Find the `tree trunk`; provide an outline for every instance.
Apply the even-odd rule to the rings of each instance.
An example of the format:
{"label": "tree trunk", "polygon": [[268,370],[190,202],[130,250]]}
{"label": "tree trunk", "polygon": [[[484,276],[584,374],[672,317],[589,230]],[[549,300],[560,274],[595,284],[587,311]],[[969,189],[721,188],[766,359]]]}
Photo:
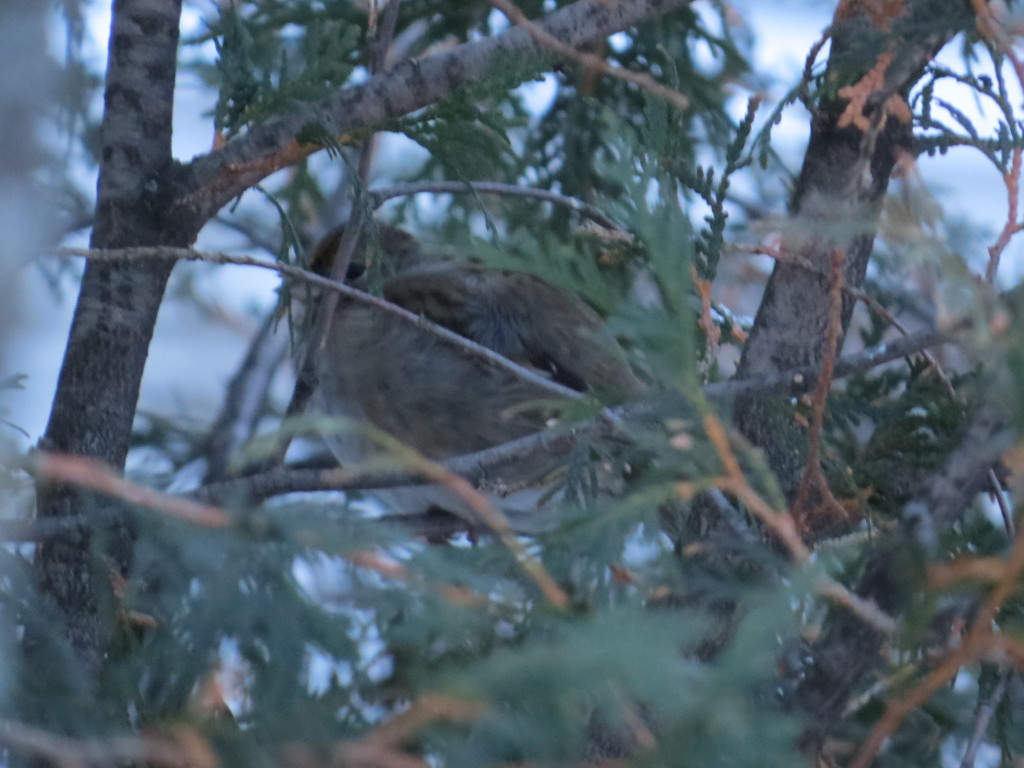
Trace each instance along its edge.
{"label": "tree trunk", "polygon": [[[738,370],[738,378],[754,379],[801,366],[822,366],[830,314],[829,273],[833,253],[842,253],[845,285],[856,289],[863,284],[889,179],[901,152],[911,152],[912,135],[909,120],[900,119],[899,99],[904,99],[938,50],[960,30],[971,28],[975,18],[964,0],[919,0],[902,4],[845,0],[838,7],[832,32],[832,47],[821,96],[812,119],[811,137],[794,196],[792,216],[785,233],[783,253],[809,261],[809,268],[778,262],[771,276]],[[810,716],[813,724],[805,739],[810,747],[835,726],[852,694],[881,661],[882,634],[840,607],[832,611],[822,638],[813,646],[791,701]],[[807,464],[807,430],[796,421],[787,398],[737,397],[734,416],[738,429],[754,444],[762,449],[787,498],[792,499]],[[920,555],[912,538],[898,533],[878,543],[855,591],[896,616],[908,608],[913,580],[919,577]],[[884,85],[872,88],[862,110],[851,111],[851,91],[840,90],[846,86],[867,84],[861,80],[872,68],[884,69]],[[841,309],[842,340],[848,327],[854,303],[847,295]],[[976,487],[976,472],[957,486],[965,499]],[[894,9],[899,15],[885,20],[882,8]],[[864,120],[852,119],[858,111]]]}
{"label": "tree trunk", "polygon": [[[114,0],[108,61],[96,219],[90,246],[97,248],[161,245],[187,245],[194,234],[171,228],[165,215],[171,157],[171,125],[181,0]],[[124,465],[147,352],[160,303],[174,262],[88,263],[74,315],[49,423],[41,445],[47,450],[96,457],[119,469]],[[131,534],[125,522],[113,516],[103,521],[105,557],[97,560],[90,542],[100,526],[53,538],[40,545],[35,560],[42,591],[52,597],[65,618],[70,641],[89,663],[99,662],[114,626],[111,615],[100,616],[100,605],[114,605],[100,596],[111,592],[110,570],[126,574],[131,558]],[[85,493],[68,486],[51,484],[39,487],[37,514],[42,517],[97,515],[99,508]]]}
{"label": "tree trunk", "polygon": [[[792,215],[784,234],[783,254],[809,262],[810,268],[779,261],[774,267],[741,360],[736,377],[749,380],[804,366],[821,367],[830,313],[828,284],[832,254],[842,253],[845,286],[859,289],[865,276],[889,179],[900,152],[911,151],[910,112],[899,108],[929,61],[954,34],[974,22],[965,0],[920,0],[903,4],[846,0],[838,5],[832,29],[832,49],[812,122],[810,141],[794,195]],[[738,397],[733,417],[740,432],[763,451],[787,498],[792,498],[807,463],[807,431],[794,419],[788,398]],[[841,312],[842,341],[852,315],[853,301],[846,295]],[[862,108],[855,109],[846,86],[869,92]],[[870,71],[883,74],[884,84],[872,87],[865,76]],[[886,19],[886,10],[896,14]]]}

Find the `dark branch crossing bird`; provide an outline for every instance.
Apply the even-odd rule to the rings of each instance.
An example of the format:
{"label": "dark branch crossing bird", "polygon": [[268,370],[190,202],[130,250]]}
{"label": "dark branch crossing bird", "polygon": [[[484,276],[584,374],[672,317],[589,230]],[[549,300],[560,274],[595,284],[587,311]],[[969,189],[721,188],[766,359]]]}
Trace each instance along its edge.
{"label": "dark branch crossing bird", "polygon": [[[341,298],[317,362],[318,402],[326,413],[364,423],[391,436],[429,459],[442,460],[492,447],[546,428],[559,410],[553,391],[424,330],[404,317]],[[529,273],[485,267],[426,253],[411,234],[395,227],[378,225],[365,234],[347,274],[356,286],[368,282],[366,241],[375,241],[381,256],[379,288],[386,300],[481,345],[563,387],[610,402],[622,402],[645,390],[600,315],[573,293]],[[494,501],[521,528],[543,527],[536,503],[550,495],[541,482],[552,470],[552,457],[540,455],[524,459],[501,479],[502,491]],[[398,511],[418,514],[433,506],[475,520],[465,503],[446,489],[421,487],[388,491],[384,500]],[[361,461],[375,455],[374,440],[357,427],[327,439],[341,463]],[[318,244],[311,262],[314,270],[327,274],[344,232],[339,227]]]}

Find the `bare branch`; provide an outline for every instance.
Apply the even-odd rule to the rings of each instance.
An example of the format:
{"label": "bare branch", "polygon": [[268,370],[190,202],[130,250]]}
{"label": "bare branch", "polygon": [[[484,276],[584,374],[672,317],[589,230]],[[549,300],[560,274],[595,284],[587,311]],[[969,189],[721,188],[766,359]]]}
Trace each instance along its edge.
{"label": "bare branch", "polygon": [[567,208],[593,221],[601,226],[614,231],[624,231],[624,227],[610,218],[599,209],[576,198],[551,191],[532,187],[496,182],[425,181],[398,184],[369,191],[370,207],[376,209],[389,199],[425,193],[444,194],[454,194],[465,193],[534,198]]}
{"label": "bare branch", "polygon": [[399,317],[432,335],[520,378],[557,397],[575,400],[585,399],[584,395],[521,366],[485,347],[392,303],[344,284],[291,265],[267,261],[252,257],[219,252],[202,252],[184,248],[156,247],[140,247],[108,250],[63,248],[56,251],[59,255],[87,257],[91,260],[117,261],[151,259],[177,259],[222,264],[237,264],[265,269],[330,290],[351,300]]}
{"label": "bare branch", "polygon": [[[196,499],[218,503],[237,498],[257,500],[287,493],[336,490],[370,490],[424,484],[429,478],[425,474],[404,469],[348,469],[339,467],[331,469],[300,469],[280,468],[249,476],[206,485],[191,494]],[[546,430],[477,452],[441,462],[445,469],[475,483],[487,477],[500,476],[501,468],[528,456],[540,454],[558,456],[567,454],[582,436],[598,436],[609,429],[604,418],[579,422],[567,431]],[[625,409],[609,409],[620,416]]]}
{"label": "bare branch", "polygon": [[[234,264],[265,269],[333,291],[350,299],[396,315],[451,343],[461,347],[560,397],[578,400],[584,398],[580,393],[544,378],[494,353],[490,350],[384,300],[295,266],[234,254],[165,247],[104,250],[65,248],[54,251],[60,255],[112,260],[173,258],[217,264]],[[951,324],[947,329],[922,331],[840,358],[835,365],[834,376],[838,378],[865,371],[881,365],[952,341],[957,333],[969,327],[969,321],[962,320]],[[745,380],[736,379],[707,385],[703,391],[707,397],[725,399],[750,394],[791,393],[796,394],[808,391],[820,370],[812,365]]]}
{"label": "bare branch", "polygon": [[[833,378],[840,378],[869,370],[889,362],[919,353],[929,348],[953,342],[959,332],[969,327],[969,320],[954,322],[945,330],[932,329],[910,334],[840,358],[836,361],[833,372]],[[703,389],[707,396],[713,398],[730,398],[742,395],[756,395],[782,393],[799,394],[809,390],[821,370],[810,366],[761,376],[756,379],[736,379],[710,384]]]}
{"label": "bare branch", "polygon": [[989,724],[1005,694],[1009,680],[1014,671],[1010,667],[999,670],[997,682],[990,695],[983,701],[979,702],[974,729],[970,740],[965,750],[961,763],[961,768],[973,768],[977,752],[985,737]]}

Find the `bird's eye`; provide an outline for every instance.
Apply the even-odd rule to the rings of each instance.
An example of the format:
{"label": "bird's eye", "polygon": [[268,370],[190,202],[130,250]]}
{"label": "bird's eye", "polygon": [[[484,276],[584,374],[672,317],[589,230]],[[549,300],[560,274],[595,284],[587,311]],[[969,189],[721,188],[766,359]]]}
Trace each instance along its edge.
{"label": "bird's eye", "polygon": [[361,262],[354,262],[349,264],[346,273],[346,281],[356,280],[365,274],[367,270],[366,264]]}

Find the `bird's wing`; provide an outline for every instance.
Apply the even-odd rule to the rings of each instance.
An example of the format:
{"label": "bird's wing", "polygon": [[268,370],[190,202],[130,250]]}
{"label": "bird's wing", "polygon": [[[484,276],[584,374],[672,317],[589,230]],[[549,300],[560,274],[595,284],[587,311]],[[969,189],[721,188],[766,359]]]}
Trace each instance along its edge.
{"label": "bird's wing", "polygon": [[557,382],[581,391],[592,391],[621,400],[641,390],[642,385],[632,372],[620,347],[605,329],[599,315],[572,293],[530,274],[504,270],[488,269],[457,263],[440,263],[409,269],[386,282],[384,292],[385,298],[485,346],[519,363],[540,370]]}

